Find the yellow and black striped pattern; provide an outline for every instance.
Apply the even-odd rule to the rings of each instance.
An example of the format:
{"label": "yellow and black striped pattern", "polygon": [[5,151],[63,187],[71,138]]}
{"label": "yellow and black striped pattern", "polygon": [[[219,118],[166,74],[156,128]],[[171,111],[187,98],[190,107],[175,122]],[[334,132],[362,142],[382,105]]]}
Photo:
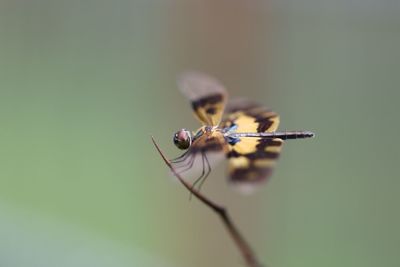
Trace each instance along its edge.
{"label": "yellow and black striped pattern", "polygon": [[217,126],[220,122],[224,111],[227,93],[223,85],[216,79],[203,73],[193,71],[189,71],[182,74],[178,79],[178,86],[180,90],[190,101],[195,114],[202,124],[208,126]]}
{"label": "yellow and black striped pattern", "polygon": [[[231,182],[260,182],[266,180],[271,174],[279,155],[283,141],[280,139],[259,139],[253,140],[256,138],[242,138],[242,140],[236,144],[231,146],[231,151],[228,153],[229,165],[228,169]],[[248,151],[250,146],[253,148],[252,151]],[[241,149],[246,146],[246,149]]]}
{"label": "yellow and black striped pattern", "polygon": [[196,116],[204,125],[213,126],[217,126],[220,122],[224,111],[225,103],[225,95],[217,93],[215,94],[209,95],[196,100],[191,102],[194,111]]}
{"label": "yellow and black striped pattern", "polygon": [[[237,183],[254,183],[266,180],[271,174],[274,166],[279,156],[283,142],[280,138],[271,139],[248,137],[242,137],[239,142],[229,146],[229,151],[227,155],[229,162],[229,173],[230,181]],[[247,102],[243,100],[230,105],[227,110],[229,112],[222,124],[222,127],[230,127],[234,123],[237,127],[237,132],[241,133],[250,132],[272,132],[277,130],[279,123],[279,117],[276,113],[271,111],[264,107],[252,102]]]}

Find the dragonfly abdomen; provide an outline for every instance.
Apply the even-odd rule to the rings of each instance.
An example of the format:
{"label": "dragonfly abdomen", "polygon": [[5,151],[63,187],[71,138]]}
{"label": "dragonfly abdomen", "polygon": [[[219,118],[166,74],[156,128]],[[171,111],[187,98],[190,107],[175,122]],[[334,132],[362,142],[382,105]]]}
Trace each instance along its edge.
{"label": "dragonfly abdomen", "polygon": [[284,131],[280,132],[273,132],[253,133],[230,133],[229,137],[234,139],[244,137],[248,137],[267,138],[279,138],[283,140],[292,139],[298,139],[311,138],[315,136],[316,135],[312,132],[308,131]]}

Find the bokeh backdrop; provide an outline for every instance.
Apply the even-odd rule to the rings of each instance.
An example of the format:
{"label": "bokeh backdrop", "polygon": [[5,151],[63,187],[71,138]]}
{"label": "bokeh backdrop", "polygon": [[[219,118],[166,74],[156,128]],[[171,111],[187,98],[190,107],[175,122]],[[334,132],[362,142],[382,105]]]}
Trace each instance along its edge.
{"label": "bokeh backdrop", "polygon": [[195,200],[189,201],[187,192],[173,180],[149,140],[152,133],[170,158],[178,154],[171,141],[173,132],[181,127],[198,128],[187,102],[177,89],[175,79],[182,70],[195,69],[210,73],[224,83],[232,96],[244,96],[257,99],[281,114],[281,129],[292,130],[306,129],[316,131],[317,137],[311,140],[287,141],[273,178],[254,195],[243,197],[227,186],[224,165],[215,169],[203,188],[207,195],[228,207],[237,224],[263,262],[272,267],[330,266],[353,267],[397,266],[400,247],[399,141],[400,59],[400,2],[388,0],[374,1],[283,0],[255,1],[118,0],[114,1],[74,0],[0,0],[0,267],[107,266],[243,266],[244,262],[216,216]]}

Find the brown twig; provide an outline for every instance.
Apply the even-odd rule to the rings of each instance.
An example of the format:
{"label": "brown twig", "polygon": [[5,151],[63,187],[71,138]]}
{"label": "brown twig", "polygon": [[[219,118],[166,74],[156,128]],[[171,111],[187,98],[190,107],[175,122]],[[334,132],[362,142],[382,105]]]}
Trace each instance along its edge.
{"label": "brown twig", "polygon": [[262,266],[258,261],[256,256],[248,244],[238,230],[234,224],[225,207],[219,205],[212,201],[196,190],[179,175],[174,168],[171,163],[166,157],[163,153],[152,135],[152,141],[162,158],[172,172],[178,179],[193,195],[219,215],[227,230],[230,235],[239,249],[248,266],[251,267],[260,267]]}

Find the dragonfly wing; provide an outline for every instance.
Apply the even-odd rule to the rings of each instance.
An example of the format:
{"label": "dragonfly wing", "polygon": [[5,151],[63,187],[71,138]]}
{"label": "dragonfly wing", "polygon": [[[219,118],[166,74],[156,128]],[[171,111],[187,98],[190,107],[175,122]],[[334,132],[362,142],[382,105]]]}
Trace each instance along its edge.
{"label": "dragonfly wing", "polygon": [[249,138],[242,138],[240,142],[230,147],[231,149],[228,155],[228,163],[229,179],[232,184],[237,186],[244,191],[251,192],[259,184],[266,181],[267,179],[272,173],[280,153],[283,142],[283,140],[277,138],[273,139],[257,139],[247,137]]}
{"label": "dragonfly wing", "polygon": [[272,132],[276,131],[279,125],[279,115],[271,110],[256,102],[245,99],[240,98],[238,99],[234,99],[229,102],[226,109],[226,114],[223,122],[221,127],[229,127],[233,124],[236,124],[238,127],[236,132]]}
{"label": "dragonfly wing", "polygon": [[[281,151],[283,140],[276,138],[272,139],[249,137],[241,137],[237,143],[229,145],[229,152],[227,153],[228,163],[229,179],[232,184],[237,186],[244,191],[251,191],[260,183],[266,181],[271,174]],[[238,132],[273,132],[278,128],[279,122],[279,116],[274,112],[254,102],[240,99],[233,101],[228,105],[226,118],[222,121],[222,127],[230,127],[235,124]]]}
{"label": "dragonfly wing", "polygon": [[199,72],[190,71],[184,73],[178,77],[178,86],[180,90],[191,102],[192,107],[196,116],[204,125],[215,126],[220,123],[224,111],[227,95],[226,90],[220,82],[209,76]]}

